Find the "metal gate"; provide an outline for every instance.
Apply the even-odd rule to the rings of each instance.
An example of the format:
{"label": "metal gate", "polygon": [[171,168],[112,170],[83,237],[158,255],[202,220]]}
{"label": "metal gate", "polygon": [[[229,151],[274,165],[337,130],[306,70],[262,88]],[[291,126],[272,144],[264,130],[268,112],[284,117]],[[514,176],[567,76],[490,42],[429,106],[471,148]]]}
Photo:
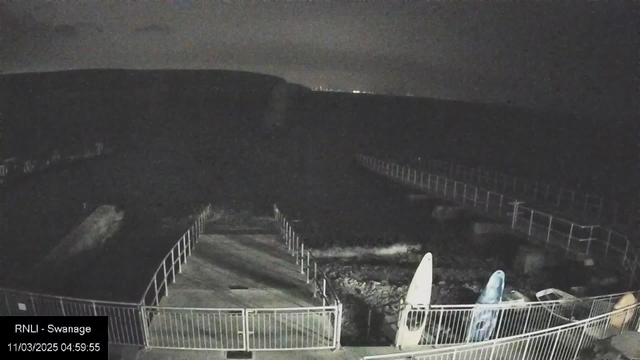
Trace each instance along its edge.
{"label": "metal gate", "polygon": [[147,345],[153,348],[243,351],[266,350],[334,349],[338,344],[341,322],[341,305],[334,306],[299,308],[281,308],[245,309],[241,308],[211,309],[171,307],[143,306],[145,316]]}

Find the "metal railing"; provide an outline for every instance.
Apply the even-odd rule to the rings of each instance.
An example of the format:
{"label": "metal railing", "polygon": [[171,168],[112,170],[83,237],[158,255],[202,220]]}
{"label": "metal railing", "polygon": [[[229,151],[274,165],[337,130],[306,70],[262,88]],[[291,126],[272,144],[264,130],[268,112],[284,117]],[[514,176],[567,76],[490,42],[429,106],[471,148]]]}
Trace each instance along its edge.
{"label": "metal railing", "polygon": [[145,306],[145,317],[154,319],[148,330],[149,346],[169,349],[253,351],[334,349],[339,343],[339,310],[337,306],[315,307],[248,309],[242,308],[194,308]]}
{"label": "metal railing", "polygon": [[105,149],[103,143],[95,143],[93,149],[87,150],[83,153],[70,155],[63,158],[60,155],[59,151],[54,151],[50,158],[32,159],[26,159],[20,160],[15,158],[7,159],[0,161],[0,185],[4,184],[8,179],[48,168],[50,166],[57,165],[61,163],[74,161],[81,158],[89,158],[99,156],[111,152],[111,149]]}
{"label": "metal railing", "polygon": [[[168,284],[175,281],[176,271],[180,273],[181,269],[202,230],[202,226],[211,212],[210,206],[203,212],[194,225],[178,242],[167,255],[156,271],[143,297],[143,310],[147,326],[148,347],[201,350],[244,350],[248,351],[333,349],[339,346],[342,306],[323,273],[317,269],[317,264],[313,261],[313,278],[311,274],[311,254],[304,251],[304,245],[298,240],[294,247],[295,232],[274,204],[275,217],[279,224],[286,226],[288,232],[283,232],[283,237],[288,245],[288,249],[295,258],[302,274],[306,274],[306,282],[314,284],[314,298],[321,297],[322,306],[314,307],[272,308],[200,308],[168,307],[158,306],[162,296],[168,296]],[[318,286],[322,278],[322,292]]]}
{"label": "metal railing", "polygon": [[[488,310],[494,310],[497,321],[491,339],[496,339],[529,333],[600,315],[612,311],[614,306],[626,293],[622,293],[570,300],[562,300],[514,303],[503,303],[491,305],[480,305],[476,304],[466,305],[430,305],[428,310],[413,310],[417,312],[413,318],[425,321],[426,325],[421,345],[431,345],[436,346],[462,344],[470,342],[468,335],[470,325],[473,321],[474,315]],[[631,293],[637,297],[640,293],[636,291]]]}
{"label": "metal railing", "polygon": [[563,360],[578,359],[581,350],[589,347],[596,340],[610,337],[630,329],[637,329],[640,317],[640,304],[637,303],[628,307],[567,324],[538,331],[481,342],[448,347],[417,351],[374,356],[365,356],[361,360],[407,360],[425,360],[429,359],[448,360],[463,359],[467,360],[496,359],[550,359]]}
{"label": "metal railing", "polygon": [[527,235],[528,239],[548,246],[552,245],[563,249],[566,255],[585,255],[618,261],[631,272],[629,288],[633,285],[640,262],[638,255],[626,236],[609,229],[596,225],[581,225],[529,207],[524,206],[524,202],[512,197],[448,178],[444,176],[421,171],[397,164],[358,154],[357,159],[366,167],[373,171],[410,186],[436,193],[440,196],[451,199],[455,202],[475,209],[498,218],[503,218],[509,222],[511,230]]}
{"label": "metal railing", "polygon": [[314,299],[319,295],[322,301],[322,306],[333,303],[335,306],[341,303],[336,293],[331,286],[330,282],[321,269],[319,269],[316,260],[308,249],[305,252],[305,246],[291,224],[280,211],[275,204],[274,209],[275,218],[280,226],[280,233],[287,246],[288,250],[295,259],[296,265],[300,265],[300,274],[306,274],[307,285],[312,282],[314,289]]}
{"label": "metal railing", "polygon": [[211,213],[211,203],[197,217],[195,221],[192,225],[182,236],[167,254],[159,265],[145,290],[140,303],[143,305],[154,306],[159,306],[162,295],[169,296],[169,283],[175,283],[176,279],[176,271],[181,274],[183,265],[186,265],[187,259],[190,255],[204,229],[204,225]]}
{"label": "metal railing", "polygon": [[59,296],[45,295],[8,289],[0,289],[0,315],[5,316],[109,316],[108,343],[122,345],[136,345],[143,346],[145,342],[143,323],[139,304],[132,303],[91,300]]}
{"label": "metal railing", "polygon": [[426,170],[448,175],[453,178],[483,186],[495,191],[506,193],[518,194],[530,200],[542,202],[560,211],[580,216],[586,221],[609,225],[625,230],[629,234],[637,234],[640,230],[640,217],[633,211],[634,207],[625,208],[617,201],[611,200],[598,196],[564,188],[557,185],[535,181],[481,168],[473,168],[438,160],[430,159],[426,161],[427,166]]}

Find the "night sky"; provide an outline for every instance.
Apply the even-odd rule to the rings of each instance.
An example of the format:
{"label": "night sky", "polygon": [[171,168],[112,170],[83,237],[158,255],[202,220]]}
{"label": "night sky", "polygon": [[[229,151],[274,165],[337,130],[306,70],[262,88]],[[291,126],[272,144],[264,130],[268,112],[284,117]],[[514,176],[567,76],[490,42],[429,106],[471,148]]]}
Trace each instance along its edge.
{"label": "night sky", "polygon": [[435,98],[511,104],[529,107],[572,112],[588,116],[633,118],[637,110],[640,31],[640,3],[633,1],[589,1],[558,3],[478,1],[474,2],[388,1],[275,1],[271,2],[209,1],[36,1],[0,1],[0,69],[6,73],[89,68],[124,68],[147,69],[174,68],[246,70],[281,76],[289,81],[311,87],[322,86],[341,89],[416,95]]}

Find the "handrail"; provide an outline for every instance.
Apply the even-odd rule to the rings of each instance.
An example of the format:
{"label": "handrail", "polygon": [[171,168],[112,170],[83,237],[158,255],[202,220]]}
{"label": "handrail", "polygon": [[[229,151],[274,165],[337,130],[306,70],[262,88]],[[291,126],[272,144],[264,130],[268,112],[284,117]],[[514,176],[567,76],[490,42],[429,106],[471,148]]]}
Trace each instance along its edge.
{"label": "handrail", "polygon": [[87,302],[114,305],[137,306],[137,303],[129,302],[120,302],[103,300],[89,299],[71,297],[54,295],[44,294],[8,288],[0,288],[0,291],[5,291],[9,292],[18,293],[22,295],[34,296],[39,297],[46,297],[53,298],[59,300],[64,300],[78,302]]}
{"label": "handrail", "polygon": [[[597,195],[590,194],[568,189],[555,184],[527,180],[527,179],[495,171],[490,171],[479,167],[475,168],[455,164],[440,160],[427,159],[427,167],[454,176],[462,175],[465,179],[469,177],[479,183],[491,184],[498,191],[500,184],[503,191],[510,189],[514,192],[520,190],[537,200],[546,201],[552,199],[557,202],[552,205],[558,208],[564,205],[568,205],[568,211],[578,211],[582,214],[593,216],[599,220],[603,218],[611,221],[611,225],[624,227],[631,231],[640,231],[640,218],[632,213],[631,208],[621,209],[620,203],[615,200],[609,200]],[[621,218],[627,221],[621,222]]]}
{"label": "handrail", "polygon": [[[634,247],[628,236],[601,225],[590,226],[595,230],[600,229],[604,230],[607,235],[607,242],[596,237],[588,240],[607,244],[607,250],[608,252],[610,239],[614,236],[624,240],[625,244],[624,250],[613,246],[613,249],[624,255],[623,263],[627,263],[627,258],[632,259],[629,262],[635,278],[635,271],[640,260],[640,254]],[[462,171],[462,176],[465,180],[469,172],[473,181],[474,173],[475,169],[471,168],[468,172],[469,168],[437,160],[427,160],[428,168],[436,170],[454,176],[454,166],[456,167],[455,176],[459,176]],[[559,188],[557,197],[558,203],[553,206],[560,206],[563,191],[572,193],[572,198],[569,211],[573,210],[573,204],[576,192],[569,189]],[[599,202],[598,213],[600,214],[605,199],[587,194],[585,197],[585,204],[583,208],[582,213],[586,212],[589,197],[599,198]],[[506,190],[507,180],[510,176],[505,174],[501,174],[496,172],[494,188],[498,187],[497,174],[504,178],[503,185],[503,189]],[[482,182],[488,178],[488,172],[482,177],[479,172],[475,172],[478,183],[489,183],[486,181]],[[537,195],[541,193],[538,189],[540,184],[536,181],[533,190],[533,196],[534,200],[539,200]],[[548,198],[550,184],[541,184],[546,187],[544,199]],[[527,189],[532,190],[531,186],[527,187],[526,179],[521,181],[521,184],[524,180],[524,191],[526,197],[527,195]],[[513,179],[513,191],[516,192],[517,187],[517,177],[511,177]],[[617,226],[615,215],[611,225]],[[618,203],[614,201],[615,205],[616,213],[618,208]],[[632,217],[629,222],[630,225],[634,218]],[[640,227],[640,218],[638,218],[638,224]],[[450,168],[450,171],[445,170]],[[481,172],[483,170],[477,169]]]}
{"label": "handrail", "polygon": [[[308,249],[305,251],[303,242],[301,242],[293,227],[275,204],[273,206],[276,221],[280,225],[281,234],[287,246],[289,251],[292,251],[292,256],[296,256],[296,265],[300,264],[301,273],[307,275],[307,284],[311,280],[310,276],[311,270],[311,259],[317,260]],[[315,288],[314,293],[314,298],[318,293],[320,286],[322,286],[322,290],[321,294],[323,298],[323,306],[328,302],[334,301],[335,305],[341,304],[339,299],[329,280],[321,269],[317,269],[317,261],[313,261],[314,276],[313,279]],[[327,295],[327,287],[332,298],[331,300]],[[318,282],[322,279],[322,285]],[[305,261],[305,252],[307,256]],[[320,277],[317,276],[319,272]]]}
{"label": "handrail", "polygon": [[443,305],[434,304],[430,305],[430,309],[471,309],[480,308],[484,309],[501,308],[518,308],[524,306],[523,304],[538,304],[542,305],[561,304],[571,303],[576,301],[585,302],[599,300],[603,300],[609,298],[621,297],[628,294],[633,294],[640,297],[640,290],[635,290],[620,293],[600,295],[596,296],[571,299],[548,300],[540,301],[533,301],[518,303],[479,304],[441,304]]}
{"label": "handrail", "polygon": [[390,354],[363,357],[362,360],[401,358],[409,358],[454,351],[457,352],[463,351],[466,349],[478,349],[488,347],[493,347],[499,344],[511,342],[522,339],[530,338],[547,333],[558,333],[562,330],[569,328],[575,328],[589,324],[606,318],[610,318],[625,312],[630,313],[640,309],[640,302],[626,307],[593,317],[558,326],[523,334],[512,336],[481,342],[471,342],[467,344],[451,347],[431,349],[419,351],[406,352],[402,352]]}
{"label": "handrail", "polygon": [[[182,235],[178,241],[165,256],[157,268],[145,290],[139,304],[145,306],[145,301],[151,289],[151,286],[155,284],[155,295],[154,300],[156,305],[159,305],[160,296],[159,295],[160,290],[164,287],[165,296],[168,295],[168,284],[167,275],[172,274],[172,281],[175,282],[175,270],[176,260],[173,252],[177,249],[177,260],[179,269],[178,272],[181,272],[182,260],[184,254],[184,262],[186,265],[187,256],[191,254],[192,247],[199,237],[203,229],[203,226],[211,212],[211,203],[197,216],[192,226]],[[161,269],[163,270],[163,276],[160,287],[157,279]],[[168,270],[166,263],[170,256],[172,257],[171,267]],[[193,240],[191,234],[193,234]]]}
{"label": "handrail", "polygon": [[[463,204],[468,200],[469,204],[475,207],[482,206],[488,211],[491,204],[498,205],[498,215],[512,217],[512,228],[527,232],[528,236],[539,237],[540,228],[544,230],[545,242],[554,245],[564,247],[566,252],[578,253],[576,247],[582,243],[586,243],[586,253],[588,254],[592,243],[606,244],[604,251],[605,258],[611,249],[621,254],[623,264],[631,269],[631,283],[636,279],[636,270],[639,265],[639,256],[630,244],[627,237],[608,229],[598,226],[590,226],[580,225],[570,221],[523,206],[521,202],[514,198],[461,182],[456,181],[440,175],[433,175],[422,171],[419,178],[417,170],[364,155],[358,154],[357,159],[373,171],[414,185],[422,189],[426,188],[448,196],[459,197]],[[567,242],[563,245],[551,243],[551,234],[564,238]],[[581,238],[575,235],[575,229],[589,229],[587,237]],[[606,242],[598,237],[598,229],[604,229],[608,237]],[[545,218],[545,223],[534,222],[536,214]],[[519,215],[519,210],[524,210],[529,216],[523,220]],[[459,183],[464,190],[464,194],[460,194],[455,188]],[[563,231],[556,226],[563,223],[570,226]],[[622,248],[611,243],[611,240],[622,242]],[[478,190],[487,196],[478,199]],[[514,209],[510,214],[505,211],[506,206]],[[468,195],[468,189],[474,190],[474,196]],[[523,229],[522,222],[529,229]],[[491,201],[492,196],[499,199]],[[432,176],[436,181],[433,185]],[[493,206],[492,211],[497,211]]]}
{"label": "handrail", "polygon": [[105,149],[103,142],[94,143],[94,150],[85,150],[85,152],[81,154],[68,155],[63,158],[58,151],[54,151],[50,158],[22,159],[13,158],[0,160],[0,186],[4,183],[5,179],[8,179],[16,173],[15,176],[22,174],[27,174],[47,168],[52,165],[60,164],[66,162],[72,162],[77,159],[94,157],[109,153],[113,150],[109,148]]}

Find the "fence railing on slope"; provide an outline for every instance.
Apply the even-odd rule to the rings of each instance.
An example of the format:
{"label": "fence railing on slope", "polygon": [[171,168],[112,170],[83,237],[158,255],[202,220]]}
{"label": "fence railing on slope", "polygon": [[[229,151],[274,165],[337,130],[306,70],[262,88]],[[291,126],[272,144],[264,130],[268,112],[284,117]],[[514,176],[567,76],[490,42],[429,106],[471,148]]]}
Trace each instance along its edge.
{"label": "fence railing on slope", "polygon": [[491,191],[459,181],[452,180],[447,177],[413,169],[409,167],[358,154],[357,158],[366,167],[373,171],[417,188],[430,191],[451,199],[466,206],[472,207],[494,216],[504,218],[511,223],[511,229],[527,235],[529,239],[545,245],[552,245],[564,249],[565,254],[587,255],[595,257],[620,261],[622,265],[630,271],[630,289],[635,279],[640,260],[635,250],[625,235],[595,225],[587,226],[559,218],[559,217],[524,206],[524,202],[506,195]]}
{"label": "fence railing on slope", "polygon": [[480,168],[473,168],[438,160],[426,160],[427,170],[449,175],[454,178],[484,186],[494,191],[507,192],[515,194],[521,194],[524,198],[542,202],[555,208],[559,211],[580,215],[587,221],[604,225],[611,225],[616,228],[626,230],[627,234],[637,234],[640,230],[640,219],[633,207],[625,207],[617,201],[606,199],[600,196],[588,194],[547,183],[530,180]]}
{"label": "fence railing on slope", "polygon": [[447,360],[463,359],[468,360],[501,359],[543,359],[566,360],[578,359],[582,349],[588,348],[594,341],[614,336],[628,330],[636,331],[640,322],[640,304],[636,304],[630,306],[586,319],[538,331],[481,342],[420,351],[404,352],[374,356],[365,356],[361,360],[404,360],[408,359],[417,360],[426,360],[430,359]]}
{"label": "fence railing on slope", "polygon": [[30,159],[19,159],[13,158],[0,161],[0,185],[4,184],[10,178],[30,173],[48,168],[50,166],[57,165],[62,163],[74,161],[81,158],[89,158],[102,155],[110,152],[112,149],[105,149],[103,143],[95,143],[93,149],[87,149],[83,154],[74,154],[62,157],[58,151],[54,151],[50,158]]}
{"label": "fence railing on slope", "polygon": [[[322,306],[329,304],[337,305],[341,303],[336,293],[333,289],[328,279],[322,270],[318,268],[317,262],[311,253],[309,249],[305,250],[304,242],[300,241],[300,237],[296,232],[291,223],[280,211],[276,205],[274,205],[275,218],[279,225],[281,235],[287,246],[288,250],[295,259],[296,265],[300,265],[300,270],[301,274],[306,274],[306,278],[307,284],[313,283],[314,289],[314,299],[319,295],[322,301]],[[310,275],[313,270],[313,276]]]}
{"label": "fence railing on slope", "polygon": [[182,270],[182,266],[187,264],[187,259],[190,255],[204,229],[204,226],[211,212],[211,203],[197,216],[195,221],[192,225],[182,236],[167,254],[159,265],[149,283],[144,293],[140,303],[148,306],[159,306],[162,295],[169,296],[169,283],[175,283],[176,279],[176,271],[181,274]]}
{"label": "fence railing on slope", "polygon": [[299,236],[289,220],[288,220],[274,203],[274,216],[276,221],[280,227],[280,232],[288,250],[295,259],[296,265],[300,265],[300,274],[306,274],[306,282],[313,285],[313,299],[321,298],[322,307],[335,312],[334,314],[330,314],[331,325],[334,329],[333,344],[332,348],[338,348],[340,344],[342,325],[342,316],[343,306],[337,294],[331,285],[329,280],[321,269],[319,269],[316,259],[314,258],[309,249],[305,250],[304,242],[300,240]]}

